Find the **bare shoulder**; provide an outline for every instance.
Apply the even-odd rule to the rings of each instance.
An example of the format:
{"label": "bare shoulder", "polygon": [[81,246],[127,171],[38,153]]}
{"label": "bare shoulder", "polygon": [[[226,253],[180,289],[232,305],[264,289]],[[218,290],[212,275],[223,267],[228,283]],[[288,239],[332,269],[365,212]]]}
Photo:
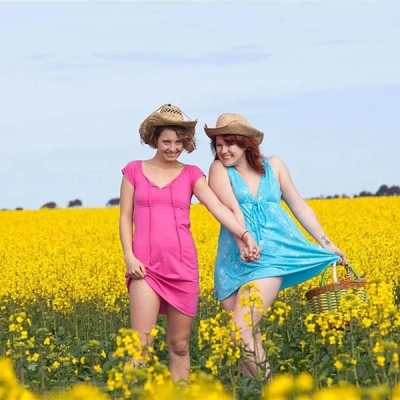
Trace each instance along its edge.
{"label": "bare shoulder", "polygon": [[210,173],[217,174],[226,173],[226,169],[225,167],[220,160],[214,160],[211,164],[209,169]]}
{"label": "bare shoulder", "polygon": [[269,163],[273,170],[278,180],[282,191],[286,187],[286,183],[291,180],[290,175],[290,174],[286,165],[282,159],[278,156],[269,156],[268,159]]}
{"label": "bare shoulder", "polygon": [[225,168],[220,160],[215,160],[211,163],[210,168],[211,170],[211,168],[216,169],[221,168]]}
{"label": "bare shoulder", "polygon": [[283,160],[278,156],[270,156],[267,158],[269,163],[277,173],[283,170],[287,170],[287,168]]}

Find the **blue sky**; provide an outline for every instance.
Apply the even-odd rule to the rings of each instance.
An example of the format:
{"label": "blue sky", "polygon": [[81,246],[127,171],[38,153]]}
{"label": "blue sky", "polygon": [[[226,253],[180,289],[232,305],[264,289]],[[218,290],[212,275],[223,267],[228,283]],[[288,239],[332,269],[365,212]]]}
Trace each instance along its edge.
{"label": "blue sky", "polygon": [[242,114],[254,125],[266,133],[261,149],[265,155],[279,155],[288,165],[297,188],[305,198],[338,194],[354,195],[364,190],[376,192],[381,184],[400,185],[400,3],[396,1],[361,1],[165,2],[94,2],[11,2],[0,2],[0,208],[16,208],[37,209],[47,201],[55,201],[59,207],[66,207],[69,201],[78,198],[88,207],[103,207],[110,198],[118,197],[122,167],[130,160],[152,157],[153,150],[139,143],[138,126],[145,117],[164,103],[177,104],[192,119],[198,118],[197,151],[182,157],[182,161],[198,165],[206,174],[212,159],[208,140],[202,128],[205,122],[212,127],[221,112],[236,112]]}

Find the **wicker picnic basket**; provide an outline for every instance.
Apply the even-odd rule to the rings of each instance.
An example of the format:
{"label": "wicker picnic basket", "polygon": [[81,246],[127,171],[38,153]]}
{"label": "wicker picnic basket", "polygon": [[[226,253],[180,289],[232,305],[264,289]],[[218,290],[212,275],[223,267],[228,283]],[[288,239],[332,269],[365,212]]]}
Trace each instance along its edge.
{"label": "wicker picnic basket", "polygon": [[[321,312],[334,310],[339,308],[340,298],[350,289],[364,301],[366,300],[366,296],[365,289],[366,279],[360,277],[353,267],[348,264],[344,266],[346,274],[344,279],[338,279],[337,274],[337,265],[334,263],[323,271],[319,287],[310,290],[306,292],[306,297],[314,313],[321,313]],[[333,283],[326,283],[327,274],[328,270],[332,270],[333,278]]]}

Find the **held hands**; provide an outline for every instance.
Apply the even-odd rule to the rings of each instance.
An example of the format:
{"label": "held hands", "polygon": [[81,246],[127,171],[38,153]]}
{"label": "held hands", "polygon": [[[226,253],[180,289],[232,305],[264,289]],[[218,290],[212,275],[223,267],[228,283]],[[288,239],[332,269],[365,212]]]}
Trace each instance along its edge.
{"label": "held hands", "polygon": [[135,280],[139,280],[144,278],[146,274],[146,270],[142,262],[133,256],[125,260],[127,273],[131,278]]}
{"label": "held hands", "polygon": [[247,262],[254,261],[258,260],[260,255],[260,249],[259,247],[253,238],[247,230],[242,236],[241,240],[243,241],[246,247],[244,247],[240,246],[241,253],[240,257],[242,260]]}

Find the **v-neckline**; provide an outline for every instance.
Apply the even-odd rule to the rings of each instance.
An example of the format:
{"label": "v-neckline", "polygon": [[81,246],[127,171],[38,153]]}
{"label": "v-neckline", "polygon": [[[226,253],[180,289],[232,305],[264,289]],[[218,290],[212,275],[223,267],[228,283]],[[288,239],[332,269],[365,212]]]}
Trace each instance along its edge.
{"label": "v-neckline", "polygon": [[143,167],[144,161],[141,161],[141,172],[145,179],[152,185],[156,187],[160,190],[161,190],[169,186],[176,180],[179,178],[185,169],[186,168],[186,164],[183,164],[183,166],[181,170],[178,175],[169,182],[166,184],[162,186],[160,186],[155,183],[150,179],[147,176],[144,172]]}
{"label": "v-neckline", "polygon": [[242,181],[246,186],[249,192],[251,197],[252,197],[253,201],[256,201],[259,195],[260,187],[262,179],[262,175],[260,175],[259,183],[258,184],[257,188],[256,195],[254,196],[249,185],[242,175],[241,175],[239,171],[237,171],[233,166],[233,168]]}

